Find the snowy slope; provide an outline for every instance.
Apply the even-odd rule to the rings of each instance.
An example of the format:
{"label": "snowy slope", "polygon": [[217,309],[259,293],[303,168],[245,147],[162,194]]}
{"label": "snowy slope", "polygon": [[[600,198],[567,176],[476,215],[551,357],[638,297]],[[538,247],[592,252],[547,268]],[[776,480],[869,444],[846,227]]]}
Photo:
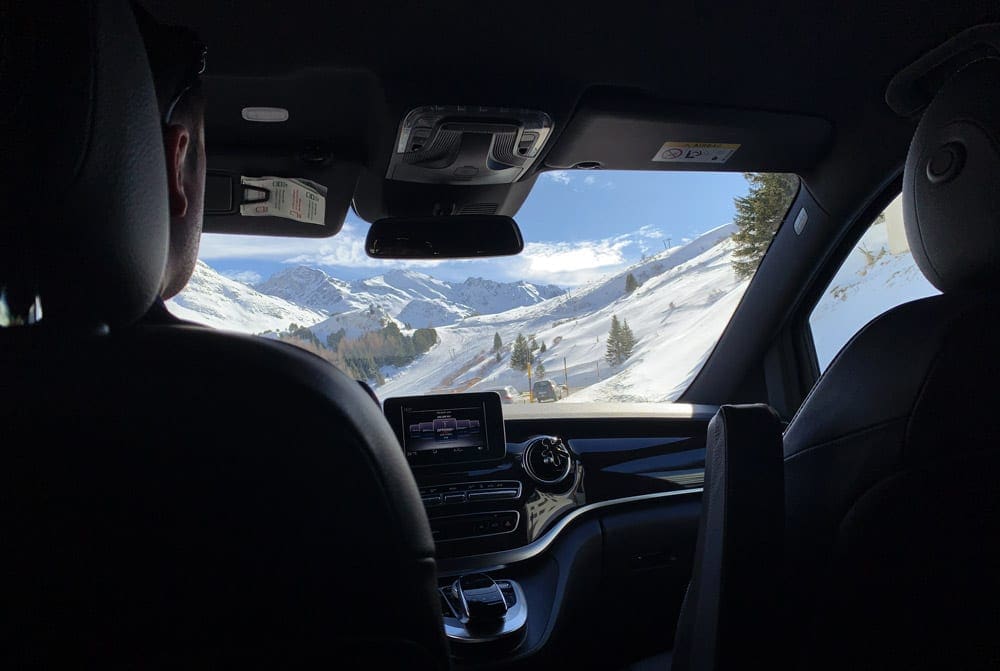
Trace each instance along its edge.
{"label": "snowy slope", "polygon": [[178,317],[218,328],[251,333],[287,329],[290,323],[308,326],[324,319],[324,315],[312,309],[291,303],[280,298],[260,293],[246,285],[222,276],[203,262],[199,261],[187,286],[178,296],[167,302],[168,309]]}
{"label": "snowy slope", "polygon": [[[710,231],[685,246],[672,248],[640,262],[616,275],[539,304],[464,320],[458,324],[438,329],[440,343],[425,356],[395,374],[378,392],[382,397],[439,391],[480,390],[509,384],[524,391],[527,387],[527,375],[509,368],[509,346],[518,333],[535,334],[538,343],[545,342],[548,350],[540,357],[550,377],[562,383],[566,378],[573,392],[565,401],[656,401],[674,398],[684,389],[713,346],[748,284],[736,280],[730,265],[733,227],[727,226]],[[633,356],[620,368],[610,370],[603,358],[612,314],[628,322],[639,341]],[[495,331],[508,346],[499,364],[489,352]],[[631,271],[642,285],[629,296],[624,292],[625,278]]]}
{"label": "snowy slope", "polygon": [[404,325],[390,315],[383,309],[376,306],[359,309],[333,315],[318,323],[310,326],[310,329],[324,344],[327,340],[328,336],[341,330],[345,332],[345,337],[354,339],[366,333],[377,331],[387,325],[389,321],[393,321],[402,329]]}
{"label": "snowy slope", "polygon": [[535,304],[564,292],[552,285],[538,286],[525,282],[501,283],[479,278],[470,278],[461,283],[450,283],[419,272],[395,270],[376,277],[348,282],[331,277],[315,268],[295,267],[280,272],[256,286],[258,290],[330,315],[375,308],[416,328],[438,326],[453,323],[472,315],[501,312],[515,307]]}
{"label": "snowy slope", "polygon": [[[939,293],[922,274],[908,249],[896,255],[890,252],[887,224],[883,222],[870,227],[831,282],[829,289],[817,305],[810,319],[815,347],[821,370],[825,368],[847,341],[871,319],[897,305]],[[867,256],[861,249],[869,251]]]}

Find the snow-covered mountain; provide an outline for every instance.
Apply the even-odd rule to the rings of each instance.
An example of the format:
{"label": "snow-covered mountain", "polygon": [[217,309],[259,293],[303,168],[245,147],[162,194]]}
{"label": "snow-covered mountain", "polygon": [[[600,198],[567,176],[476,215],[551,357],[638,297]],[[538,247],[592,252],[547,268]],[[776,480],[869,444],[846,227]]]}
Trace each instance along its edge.
{"label": "snow-covered mountain", "polygon": [[298,266],[282,271],[255,285],[255,289],[262,293],[275,296],[326,315],[353,310],[364,306],[358,301],[353,299],[350,283],[329,276],[321,270],[302,266]]}
{"label": "snow-covered mountain", "polygon": [[[518,334],[533,335],[538,343],[546,343],[546,352],[538,355],[546,370],[546,376],[569,385],[573,392],[565,401],[660,401],[675,398],[687,385],[709,353],[749,283],[735,279],[731,264],[733,226],[724,226],[705,233],[686,245],[665,250],[612,276],[538,304],[466,319],[459,323],[437,329],[439,344],[411,365],[396,372],[377,391],[381,397],[427,393],[433,391],[477,391],[508,385],[527,390],[527,375],[509,367],[510,345]],[[627,322],[639,341],[632,356],[621,367],[609,368],[603,357],[612,314]],[[499,333],[506,346],[499,362],[490,352],[494,333]],[[625,277],[631,272],[641,284],[631,295],[625,291]]]}
{"label": "snow-covered mountain", "polygon": [[415,328],[439,326],[456,322],[471,315],[501,312],[516,307],[532,305],[563,293],[561,288],[550,285],[538,286],[526,282],[502,283],[480,278],[470,278],[460,283],[447,282],[419,272],[395,270],[376,277],[348,282],[329,276],[321,270],[299,266],[279,272],[256,286],[257,290],[329,315],[375,309]]}
{"label": "snow-covered mountain", "polygon": [[178,317],[218,328],[251,333],[259,333],[271,330],[286,330],[291,323],[308,326],[322,321],[326,316],[315,310],[289,302],[278,297],[261,293],[246,285],[221,275],[202,261],[198,261],[194,272],[188,284],[179,295],[167,302],[168,309]]}

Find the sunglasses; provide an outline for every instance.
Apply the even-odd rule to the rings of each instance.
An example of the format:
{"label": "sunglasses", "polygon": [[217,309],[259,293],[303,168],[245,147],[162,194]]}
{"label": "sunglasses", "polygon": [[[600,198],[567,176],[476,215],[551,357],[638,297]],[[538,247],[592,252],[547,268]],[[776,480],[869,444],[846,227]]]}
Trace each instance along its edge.
{"label": "sunglasses", "polygon": [[207,61],[207,45],[196,41],[195,45],[198,55],[192,62],[190,67],[181,81],[181,84],[166,109],[163,118],[163,126],[169,125],[173,113],[179,102],[184,96],[198,81],[200,77],[206,71]]}

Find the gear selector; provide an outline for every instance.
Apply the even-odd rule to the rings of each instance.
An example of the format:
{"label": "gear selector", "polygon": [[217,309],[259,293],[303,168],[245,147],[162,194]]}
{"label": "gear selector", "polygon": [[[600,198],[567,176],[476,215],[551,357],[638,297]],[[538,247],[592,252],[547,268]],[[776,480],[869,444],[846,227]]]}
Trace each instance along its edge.
{"label": "gear selector", "polygon": [[516,582],[506,579],[496,581],[488,575],[481,573],[465,574],[453,582],[440,588],[444,613],[445,632],[452,642],[466,644],[481,644],[492,642],[497,644],[505,640],[504,647],[516,647],[524,636],[527,617],[527,609],[523,591]]}
{"label": "gear selector", "polygon": [[452,589],[462,607],[462,611],[458,613],[460,621],[467,626],[472,627],[479,625],[492,626],[504,618],[508,610],[508,605],[500,588],[490,576],[480,573],[464,575],[453,583]]}

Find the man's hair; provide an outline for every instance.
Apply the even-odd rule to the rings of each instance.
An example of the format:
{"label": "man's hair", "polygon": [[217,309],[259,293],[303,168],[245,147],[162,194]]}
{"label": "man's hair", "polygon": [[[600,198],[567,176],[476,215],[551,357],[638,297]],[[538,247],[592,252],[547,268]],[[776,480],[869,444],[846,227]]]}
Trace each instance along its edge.
{"label": "man's hair", "polygon": [[144,42],[156,92],[159,111],[162,123],[181,123],[193,133],[202,121],[204,109],[204,100],[197,68],[204,57],[203,47],[196,33],[189,28],[161,23],[139,4],[133,1],[132,7]]}

